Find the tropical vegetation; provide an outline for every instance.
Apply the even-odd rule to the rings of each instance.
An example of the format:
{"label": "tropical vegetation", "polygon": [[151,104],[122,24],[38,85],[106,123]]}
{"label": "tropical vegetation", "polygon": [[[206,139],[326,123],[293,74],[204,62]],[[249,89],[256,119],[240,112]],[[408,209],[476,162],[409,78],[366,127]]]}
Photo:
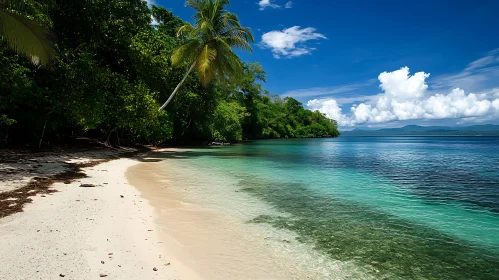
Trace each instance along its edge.
{"label": "tropical vegetation", "polygon": [[[15,51],[29,57],[34,64],[44,64],[48,63],[50,59],[54,57],[53,38],[52,34],[46,25],[48,23],[40,17],[39,19],[40,23],[30,17],[34,16],[25,13],[40,5],[43,3],[31,2],[27,3],[21,0],[2,0],[0,3],[0,35],[3,36],[7,44]],[[54,4],[52,1],[45,3],[46,8]]]}
{"label": "tropical vegetation", "polygon": [[[304,109],[301,103],[291,97],[281,98],[266,91],[263,87],[266,76],[260,64],[240,61],[231,48],[251,49],[252,36],[250,30],[241,26],[237,17],[226,10],[229,4],[229,0],[190,0],[186,3],[196,11],[193,25],[185,22],[166,9],[154,6],[149,7],[144,0],[104,0],[56,1],[52,3],[40,0],[22,0],[22,9],[0,6],[0,102],[0,143],[61,143],[73,137],[82,136],[101,139],[113,145],[136,143],[194,143],[251,139],[306,137],[333,137],[338,135],[336,121],[326,118],[323,114]],[[54,47],[47,57],[37,51],[38,45],[24,31],[5,28],[5,14],[12,15],[20,22],[30,21],[30,28],[43,31],[37,38],[47,46]],[[158,110],[163,101],[171,100],[166,110]],[[189,75],[190,66],[196,75]],[[178,87],[176,94],[171,93]]]}

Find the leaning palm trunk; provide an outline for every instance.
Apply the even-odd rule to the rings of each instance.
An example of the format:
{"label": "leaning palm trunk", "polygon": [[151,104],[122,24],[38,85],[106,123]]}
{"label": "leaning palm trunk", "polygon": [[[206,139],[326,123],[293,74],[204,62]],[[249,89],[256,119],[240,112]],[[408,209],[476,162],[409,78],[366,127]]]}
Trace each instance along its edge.
{"label": "leaning palm trunk", "polygon": [[160,110],[164,109],[173,98],[188,76],[195,67],[201,86],[206,87],[215,79],[223,84],[235,81],[243,74],[243,69],[242,64],[238,56],[233,52],[232,48],[239,48],[251,52],[250,42],[254,42],[254,38],[249,28],[242,27],[236,15],[228,12],[224,7],[230,4],[230,0],[187,0],[186,5],[196,10],[195,19],[195,24],[186,23],[178,29],[177,36],[183,36],[187,39],[186,43],[180,46],[173,51],[171,58],[173,67],[181,64],[186,61],[193,61],[193,63],[184,77],[166,102],[161,106]]}
{"label": "leaning palm trunk", "polygon": [[160,111],[166,107],[171,101],[178,91],[182,85],[185,81],[188,76],[192,71],[196,63],[194,61],[183,78],[174,90],[171,95],[165,103],[160,107],[158,111]]}

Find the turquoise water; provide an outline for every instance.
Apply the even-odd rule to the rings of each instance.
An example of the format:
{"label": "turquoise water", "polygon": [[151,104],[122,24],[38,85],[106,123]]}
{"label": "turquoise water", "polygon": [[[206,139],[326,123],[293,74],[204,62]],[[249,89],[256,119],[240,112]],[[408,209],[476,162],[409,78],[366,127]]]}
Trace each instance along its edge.
{"label": "turquoise water", "polygon": [[247,192],[287,215],[261,215],[251,218],[248,223],[268,224],[278,229],[291,230],[297,234],[297,241],[307,244],[334,260],[354,262],[379,279],[499,279],[499,138],[491,137],[342,137],[335,139],[306,139],[255,141],[229,147],[196,149],[179,152],[176,157],[185,159],[196,168],[208,170],[217,176],[225,176],[236,179],[238,183],[232,187],[235,192]]}

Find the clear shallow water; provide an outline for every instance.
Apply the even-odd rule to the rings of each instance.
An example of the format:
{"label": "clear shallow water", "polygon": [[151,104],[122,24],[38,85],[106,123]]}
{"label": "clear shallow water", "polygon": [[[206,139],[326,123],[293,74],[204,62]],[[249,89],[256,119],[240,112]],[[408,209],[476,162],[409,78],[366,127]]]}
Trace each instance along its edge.
{"label": "clear shallow water", "polygon": [[175,155],[186,160],[194,167],[208,171],[214,175],[235,179],[234,192],[245,191],[287,215],[260,215],[252,218],[249,222],[296,232],[298,241],[311,246],[335,260],[354,262],[380,279],[499,279],[499,137],[341,137],[337,139],[310,139],[255,141],[230,147],[188,150]]}

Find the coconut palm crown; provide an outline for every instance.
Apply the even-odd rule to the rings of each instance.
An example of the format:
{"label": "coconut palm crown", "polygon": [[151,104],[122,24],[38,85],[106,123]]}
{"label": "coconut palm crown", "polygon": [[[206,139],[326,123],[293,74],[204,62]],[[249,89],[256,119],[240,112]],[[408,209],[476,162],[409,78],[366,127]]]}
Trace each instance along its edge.
{"label": "coconut palm crown", "polygon": [[167,101],[161,106],[160,110],[164,108],[172,99],[191,71],[195,69],[197,72],[199,80],[202,86],[207,87],[214,78],[224,84],[234,81],[243,74],[243,66],[238,56],[234,53],[233,48],[237,48],[251,52],[252,50],[250,43],[254,43],[254,38],[250,29],[242,27],[236,14],[228,12],[225,7],[231,4],[229,0],[187,0],[186,5],[196,10],[194,26],[190,23],[186,23],[178,29],[177,36],[182,36],[187,39],[186,43],[175,49],[172,54],[171,59],[174,66],[187,62],[191,64],[190,68],[182,80]]}
{"label": "coconut palm crown", "polygon": [[50,59],[54,57],[53,34],[46,28],[20,14],[19,11],[28,9],[22,0],[4,0],[0,2],[0,36],[4,37],[7,43],[14,51],[28,56],[34,64],[44,64],[48,63]]}

